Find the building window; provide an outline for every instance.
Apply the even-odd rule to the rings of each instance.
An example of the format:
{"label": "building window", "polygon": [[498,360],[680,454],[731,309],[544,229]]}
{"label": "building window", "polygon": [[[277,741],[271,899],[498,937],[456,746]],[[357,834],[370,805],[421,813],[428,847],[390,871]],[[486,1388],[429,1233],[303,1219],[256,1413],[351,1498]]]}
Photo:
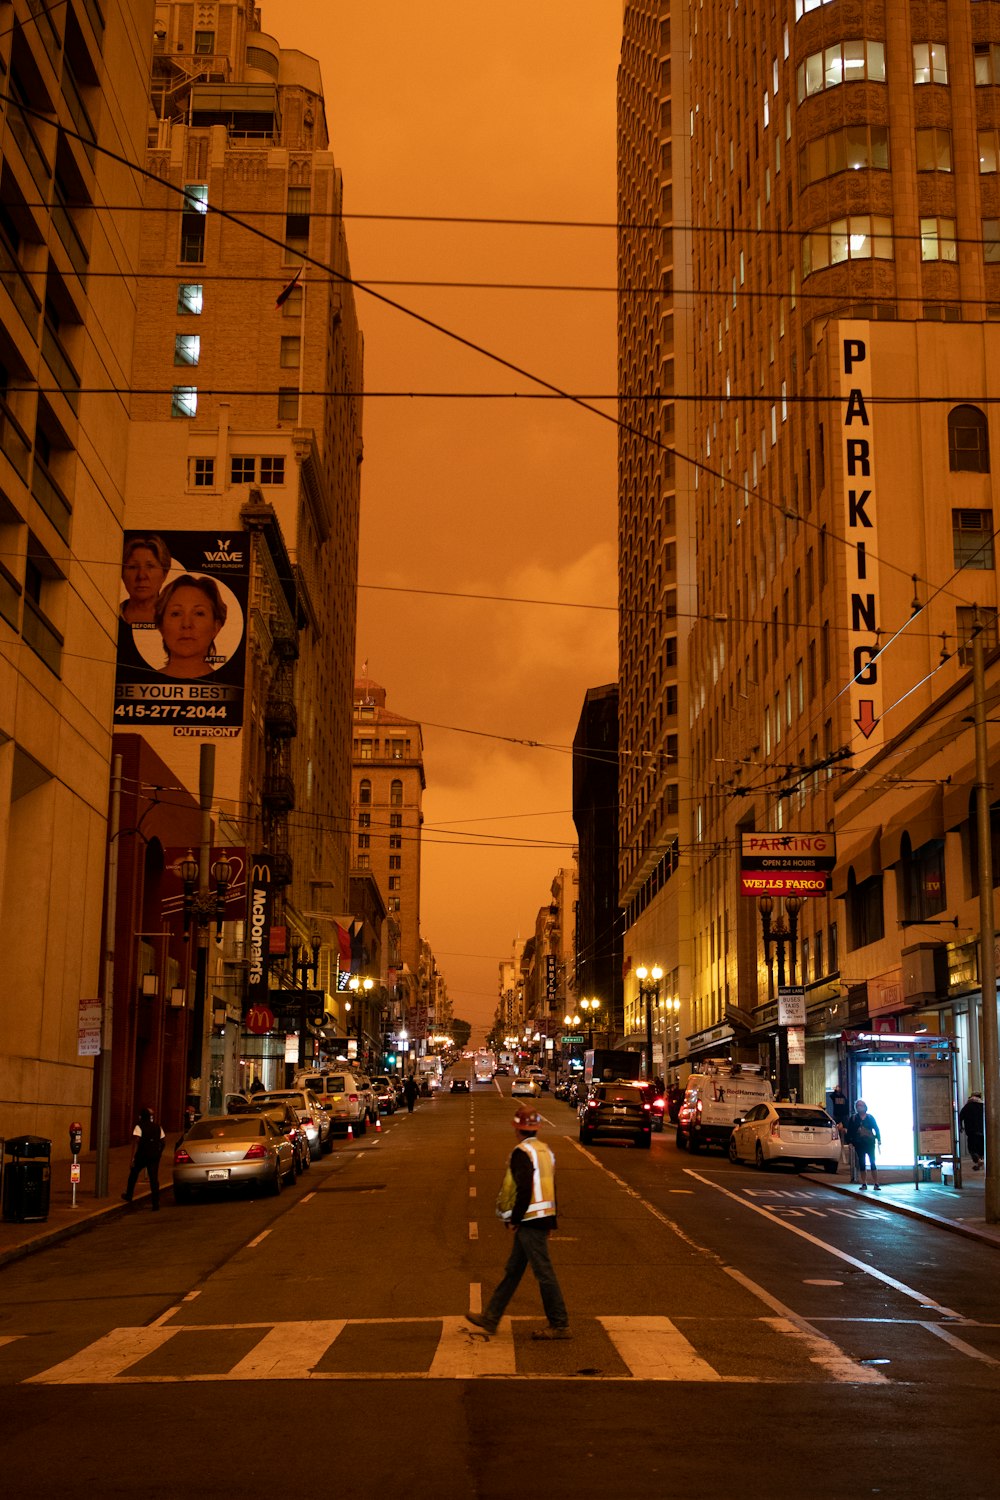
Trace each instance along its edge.
{"label": "building window", "polygon": [[950,130],[938,128],[929,128],[916,130],[917,164],[918,171],[953,172],[952,154],[952,139]]}
{"label": "building window", "polygon": [[993,130],[979,130],[978,135],[978,145],[979,169],[981,174],[992,174],[998,171],[997,133]]}
{"label": "building window", "polygon": [[302,319],[303,290],[301,286],[295,286],[287,295],[281,306],[282,317]]}
{"label": "building window", "polygon": [[284,368],[298,368],[300,364],[301,340],[299,336],[282,336],[280,340],[280,365]]}
{"label": "building window", "polygon": [[215,50],[215,31],[201,30],[196,30],[194,34],[194,52],[199,55],[206,55],[213,54]]}
{"label": "building window", "polygon": [[389,819],[390,828],[402,828],[402,814],[398,813],[390,813],[390,821]]}
{"label": "building window", "polygon": [[194,335],[175,335],[174,366],[186,365],[191,366],[198,365],[200,358],[200,336]]}
{"label": "building window", "polygon": [[850,950],[861,948],[884,938],[883,881],[881,875],[857,883],[852,873],[849,881],[847,899],[848,940]]}
{"label": "building window", "polygon": [[288,190],[285,232],[286,252],[304,253],[308,251],[310,223],[311,191],[309,187],[295,187]]}
{"label": "building window", "polygon": [[390,892],[399,891],[401,888],[402,883],[401,876],[397,875],[388,876],[388,887]]}
{"label": "building window", "polygon": [[992,219],[983,220],[983,246],[984,260],[986,264],[1000,264],[1000,220]]}
{"label": "building window", "polygon": [[990,472],[988,431],[986,415],[977,407],[967,403],[951,409],[948,415],[949,468],[953,472],[971,472],[986,473]]}
{"label": "building window", "polygon": [[360,782],[359,789],[359,802],[363,805],[369,805],[372,800],[372,788],[370,780],[364,779]]}
{"label": "building window", "polygon": [[184,386],[176,386],[172,388],[171,407],[171,417],[186,418],[194,417],[197,411],[198,395],[196,387]]}
{"label": "building window", "polygon": [[34,556],[27,559],[25,567],[21,629],[22,639],[56,677],[60,675],[63,638],[52,623],[50,618],[52,597],[62,579],[53,561],[38,549]]}
{"label": "building window", "polygon": [[948,84],[947,49],[943,42],[913,43],[914,84],[919,85],[931,83]]}
{"label": "building window", "polygon": [[845,83],[856,81],[885,81],[884,45],[880,42],[860,39],[836,43],[823,51],[810,55],[797,70],[798,101]]}
{"label": "building window", "polygon": [[828,972],[832,974],[838,971],[839,964],[838,935],[838,922],[831,922],[828,931]]}
{"label": "building window", "polygon": [[[960,663],[965,667],[970,667],[973,662],[972,640],[975,629],[977,610],[970,606],[959,606],[956,610],[956,632],[959,644],[958,654]],[[998,624],[996,608],[980,606],[978,610],[978,617],[983,636],[984,650],[989,651],[998,644]]]}
{"label": "building window", "polygon": [[370,828],[371,824],[371,813],[360,813],[358,819],[359,828]]}
{"label": "building window", "polygon": [[178,284],[177,306],[176,310],[178,315],[201,315],[203,308],[203,284]]}
{"label": "building window", "polygon": [[360,869],[370,869],[370,854],[366,853],[359,853],[357,857],[357,867]]}
{"label": "building window", "polygon": [[363,760],[371,760],[374,758],[375,746],[375,742],[370,738],[365,738],[357,740],[357,758]]}
{"label": "building window", "polygon": [[812,231],[803,237],[803,277],[808,276],[814,272],[848,260],[877,258],[893,259],[892,220],[883,216],[853,215]]}
{"label": "building window", "polygon": [[994,85],[1000,83],[1000,44],[978,44],[974,46],[974,72],[976,85]]}
{"label": "building window", "polygon": [[843,171],[864,169],[889,170],[888,127],[858,125],[843,128],[810,142],[801,149],[799,157],[801,182],[803,186]]}
{"label": "building window", "polygon": [[677,816],[679,805],[679,789],[677,783],[668,783],[666,788],[665,807],[666,814],[669,816]]}
{"label": "building window", "polygon": [[230,481],[232,485],[253,483],[256,476],[256,459],[252,456],[232,456],[230,462]]}
{"label": "building window", "polygon": [[992,510],[968,509],[952,509],[952,522],[954,564],[956,568],[991,570],[995,567],[992,516]]}
{"label": "building window", "polygon": [[668,636],[665,641],[664,652],[664,666],[669,669],[677,667],[678,656],[676,636]]}
{"label": "building window", "polygon": [[391,782],[390,791],[390,806],[402,806],[403,800],[403,784],[401,780],[395,779]]}
{"label": "building window", "polygon": [[205,458],[193,458],[192,463],[192,482],[194,487],[213,487],[215,482],[215,458],[207,457]]}
{"label": "building window", "polygon": [[389,913],[397,913],[401,911],[400,898],[397,896],[389,896],[387,905]]}
{"label": "building window", "polygon": [[298,418],[299,395],[297,388],[287,387],[279,387],[278,394],[278,406],[277,417],[279,421],[297,422]]}
{"label": "building window", "polygon": [[399,850],[402,846],[402,838],[400,834],[397,833],[389,835],[389,848]]}
{"label": "building window", "polygon": [[260,461],[260,480],[262,485],[274,485],[283,484],[285,480],[285,456],[275,456],[263,455]]}
{"label": "building window", "polygon": [[664,699],[664,711],[668,717],[676,717],[678,710],[678,689],[676,685],[668,685],[665,690]]}
{"label": "building window", "polygon": [[901,851],[901,873],[904,920],[919,921],[927,919],[944,909],[946,904],[944,874],[944,846],[942,841],[934,840],[924,844],[915,851],[911,849],[908,836],[904,835]]}
{"label": "building window", "polygon": [[184,187],[184,206],[181,218],[181,234],[180,261],[190,263],[198,263],[204,261],[205,245],[205,227],[208,208],[208,185],[198,184],[189,184]]}
{"label": "building window", "polygon": [[389,855],[388,867],[392,871],[397,871],[401,870],[402,864],[401,855]]}
{"label": "building window", "polygon": [[953,262],[957,262],[957,247],[955,239],[955,221],[951,219],[920,218],[921,256],[923,261],[945,260]]}
{"label": "building window", "polygon": [[370,834],[359,834],[358,839],[358,849],[370,849],[371,839]]}

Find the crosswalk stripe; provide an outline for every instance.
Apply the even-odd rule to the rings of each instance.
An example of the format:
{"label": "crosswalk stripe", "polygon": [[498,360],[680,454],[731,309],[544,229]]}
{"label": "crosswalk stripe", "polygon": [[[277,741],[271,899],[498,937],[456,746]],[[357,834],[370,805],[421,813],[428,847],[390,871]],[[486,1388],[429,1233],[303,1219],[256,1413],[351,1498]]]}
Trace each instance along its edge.
{"label": "crosswalk stripe", "polygon": [[507,1376],[516,1374],[516,1367],[512,1327],[509,1319],[503,1319],[495,1335],[485,1336],[472,1328],[464,1318],[447,1317],[442,1320],[442,1331],[427,1377],[433,1379],[466,1379],[484,1375]]}
{"label": "crosswalk stripe", "polygon": [[647,1380],[719,1381],[721,1377],[716,1370],[698,1355],[693,1347],[668,1318],[654,1316],[640,1317],[620,1316],[598,1318],[633,1377]]}
{"label": "crosswalk stripe", "polygon": [[131,1366],[159,1349],[182,1330],[178,1327],[168,1329],[148,1327],[115,1329],[66,1360],[28,1379],[25,1383],[54,1384],[105,1383],[115,1379]]}
{"label": "crosswalk stripe", "polygon": [[226,1378],[232,1380],[283,1379],[300,1379],[312,1370],[346,1326],[347,1319],[291,1322],[275,1325],[255,1347],[230,1370]]}

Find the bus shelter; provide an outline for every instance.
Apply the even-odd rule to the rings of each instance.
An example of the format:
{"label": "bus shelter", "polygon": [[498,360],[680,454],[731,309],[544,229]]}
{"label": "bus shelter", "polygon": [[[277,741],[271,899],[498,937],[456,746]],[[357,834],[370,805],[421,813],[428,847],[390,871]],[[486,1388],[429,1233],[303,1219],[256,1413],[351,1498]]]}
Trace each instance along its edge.
{"label": "bus shelter", "polygon": [[[951,1175],[955,1187],[961,1188],[961,1159],[957,1107],[957,1041],[953,1036],[880,1033],[846,1033],[845,1038],[850,1101],[863,1097],[878,1123],[883,1141],[878,1159],[880,1168],[912,1170],[915,1187],[930,1180],[931,1169],[940,1168],[942,1181]],[[852,1159],[852,1181],[856,1167]]]}

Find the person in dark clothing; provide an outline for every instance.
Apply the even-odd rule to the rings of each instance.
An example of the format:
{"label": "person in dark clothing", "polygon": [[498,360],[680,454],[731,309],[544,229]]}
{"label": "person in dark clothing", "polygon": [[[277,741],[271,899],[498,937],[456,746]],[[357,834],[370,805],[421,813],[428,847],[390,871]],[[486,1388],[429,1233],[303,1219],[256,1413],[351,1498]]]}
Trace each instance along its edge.
{"label": "person in dark clothing", "polygon": [[152,1110],[144,1106],[140,1111],[139,1120],[133,1131],[133,1154],[126,1189],[122,1196],[124,1201],[131,1203],[138,1179],[143,1169],[147,1172],[152,1202],[151,1206],[153,1211],[159,1210],[159,1193],[158,1170],[165,1137],[165,1131],[154,1119]]}
{"label": "person in dark clothing", "polygon": [[850,1110],[848,1098],[838,1083],[831,1092],[830,1098],[832,1118],[843,1134],[850,1116]]}
{"label": "person in dark clothing", "polygon": [[845,1138],[854,1148],[861,1181],[860,1185],[862,1192],[868,1189],[867,1166],[870,1161],[874,1191],[880,1191],[875,1160],[876,1146],[881,1146],[881,1137],[877,1122],[868,1110],[866,1102],[859,1098],[846,1127]]}
{"label": "person in dark clothing", "polygon": [[410,1074],[405,1079],[403,1092],[408,1112],[412,1114],[418,1093],[418,1088],[414,1075]]}
{"label": "person in dark clothing", "polygon": [[251,1083],[249,1091],[250,1095],[253,1096],[265,1092],[264,1086],[259,1076],[255,1075]]}
{"label": "person in dark clothing", "polygon": [[532,1332],[534,1340],[564,1340],[572,1338],[565,1303],[549,1254],[548,1237],[556,1225],[555,1159],[549,1147],[536,1139],[542,1116],[530,1105],[520,1105],[512,1121],[519,1140],[511,1155],[497,1202],[497,1213],[515,1233],[515,1240],[501,1280],[482,1314],[468,1313],[465,1320],[491,1335],[496,1333],[505,1309],[529,1265],[538,1283],[548,1327]]}
{"label": "person in dark clothing", "polygon": [[983,1164],[985,1140],[984,1119],[984,1104],[981,1092],[973,1091],[959,1114],[960,1129],[964,1129],[969,1152],[972,1158],[973,1170],[979,1170]]}

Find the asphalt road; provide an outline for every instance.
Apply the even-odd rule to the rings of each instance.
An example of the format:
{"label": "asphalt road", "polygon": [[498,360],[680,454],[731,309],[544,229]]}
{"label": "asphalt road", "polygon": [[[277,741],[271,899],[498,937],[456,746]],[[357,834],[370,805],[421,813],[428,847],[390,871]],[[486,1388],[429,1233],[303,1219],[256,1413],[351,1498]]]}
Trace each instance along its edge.
{"label": "asphalt road", "polygon": [[1000,1489],[996,1419],[1000,1372],[997,1250],[845,1198],[785,1170],[762,1174],[712,1155],[687,1156],[664,1134],[645,1152],[623,1144],[580,1146],[570,1108],[543,1095],[544,1133],[557,1152],[560,1225],[550,1244],[573,1323],[572,1342],[540,1345],[529,1337],[545,1320],[529,1273],[495,1339],[474,1331],[461,1316],[486,1302],[509,1247],[492,1207],[513,1136],[508,1081],[454,1096],[445,1093],[336,1148],[278,1200],[214,1200],[132,1215],[0,1270],[0,1485],[8,1496],[266,1497],[316,1491],[324,1496],[575,1497],[582,1495],[843,1500],[867,1495],[993,1500]]}

